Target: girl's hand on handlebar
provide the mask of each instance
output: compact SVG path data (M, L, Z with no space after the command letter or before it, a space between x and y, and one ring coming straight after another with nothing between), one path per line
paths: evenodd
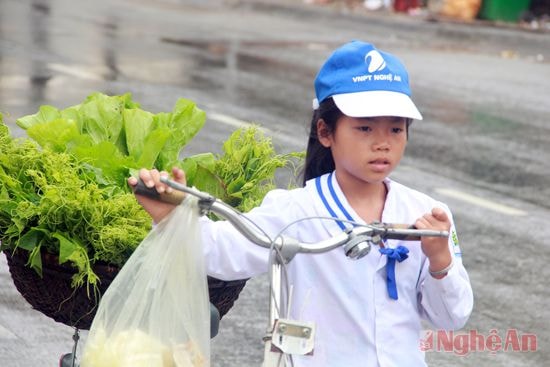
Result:
M452 255L449 250L447 237L421 237L421 246L424 253L428 258L430 262L430 271L438 271L447 267L452 262ZM415 227L419 229L425 229L445 231L449 231L451 226L449 218L444 210L440 208L434 208L431 212L424 215L415 222Z
M159 222L175 208L174 204L167 203L152 199L142 195L136 194L136 199L149 214L155 223ZM172 193L173 189L160 181L160 177L169 177L168 173L164 171L141 169L139 172L139 179L142 180L146 187L155 189L159 194L166 193ZM172 170L173 181L186 185L185 173L181 169L174 167ZM130 177L128 180L128 184L134 189L138 183L138 179L134 177Z

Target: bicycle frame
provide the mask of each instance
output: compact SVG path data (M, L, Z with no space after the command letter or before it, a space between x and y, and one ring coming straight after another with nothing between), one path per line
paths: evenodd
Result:
M331 238L315 243L302 243L292 238L281 235L274 239L270 238L250 221L246 220L240 212L207 193L186 186L162 177L161 181L175 190L171 193L159 193L153 188L147 188L140 179L135 189L135 194L142 195L161 201L177 205L183 200L185 193L198 197L198 206L201 216L211 212L222 217L228 221L251 242L276 253L271 262L269 271L270 283L269 319L264 339L264 356L263 367L288 367L287 357L292 354L303 355L313 352L315 329L313 324L296 320L289 320L282 317L285 311L281 306L283 298L283 269L294 257L298 253L306 253L313 254L326 252L343 246L345 255L353 259L359 259L368 254L373 245L381 245L385 239L414 240L418 241L423 236L448 237L448 231L420 230L407 225L382 223L359 224ZM75 367L76 347L79 339L78 328L73 336L74 344L72 353L64 355L60 361L60 367ZM333 218L324 219L337 220Z
M271 264L269 271L271 282L270 286L269 321L264 339L264 358L263 367L273 367L288 366L286 354L279 343L278 347L274 345L274 333L281 340L288 340L287 350L296 350L296 339L301 340L303 345L313 347L314 327L304 322L282 319L282 310L276 306L281 305L283 294L283 266L291 261L297 253L322 253L343 246L347 257L358 259L369 253L372 245L381 245L384 239L419 240L423 236L448 237L448 231L421 230L405 225L375 223L368 225L358 225L332 238L314 244L306 243L301 243L294 239L283 236L271 239L248 221L242 218L242 214L231 207L210 195L170 180L166 178L161 178L162 182L176 190L197 197L199 209L202 215L212 212L226 219L250 241L262 247L271 249L279 254ZM136 193L159 198L159 194L153 189L148 189L141 182L137 188ZM311 351L306 347L294 354L306 354ZM178 199L170 198L171 202L175 203L184 199L181 194Z

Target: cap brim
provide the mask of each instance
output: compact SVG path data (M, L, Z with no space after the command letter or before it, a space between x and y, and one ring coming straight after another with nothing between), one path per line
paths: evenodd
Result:
M409 96L403 93L388 91L366 91L360 92L333 95L332 97L337 107L346 115L352 117L396 116L415 119L422 120L422 116Z

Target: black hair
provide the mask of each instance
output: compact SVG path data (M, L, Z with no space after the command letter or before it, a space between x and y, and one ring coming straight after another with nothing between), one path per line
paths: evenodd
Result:
M323 119L330 133L334 132L337 121L344 115L335 104L332 98L328 98L320 103L318 108L314 110L311 122L305 160L305 164L303 172L303 185L308 180L322 175L331 172L335 169L335 165L331 149L323 146L320 142L317 132L317 124L320 119Z
M309 180L334 171L335 167L335 163L333 158L331 149L323 146L320 142L317 132L317 124L320 119L323 119L330 134L334 133L338 120L344 115L336 105L332 98L328 98L320 103L318 108L314 111L310 126L310 130L306 152L305 163L303 171L303 186ZM413 120L407 117L406 122L406 126L407 140L410 126Z

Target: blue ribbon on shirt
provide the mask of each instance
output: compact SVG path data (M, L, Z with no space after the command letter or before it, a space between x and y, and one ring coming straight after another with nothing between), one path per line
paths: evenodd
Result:
M379 250L382 254L387 255L386 271L387 275L387 286L389 297L395 300L398 299L395 275L395 260L401 262L407 258L409 250L403 246L399 246L396 248L380 248ZM322 187L322 178L326 177L326 183L328 187L330 195L339 210L348 220L353 221L353 217L349 214L344 206L339 199L338 195L335 190L332 183L333 172L324 176L320 176L315 179L316 188L320 198L328 211L333 218L339 218L335 211L331 206L324 193ZM342 230L346 230L346 226L341 220L336 222Z
M391 248L385 247L383 248L379 248L380 253L387 256L386 270L388 294L391 299L397 300L398 298L395 275L395 265L396 261L401 262L408 258L408 254L409 250L407 247L401 245L396 248Z

